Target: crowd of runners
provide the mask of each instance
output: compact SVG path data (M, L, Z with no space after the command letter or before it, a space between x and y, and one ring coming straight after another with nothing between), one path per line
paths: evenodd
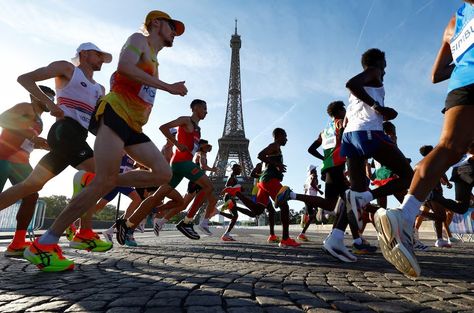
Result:
M65 257L58 243L61 235L66 234L72 248L97 252L109 251L113 246L114 237L119 245L137 246L133 231L143 230L144 221L152 215L154 234L158 236L167 222L189 206L186 216L175 227L191 240L201 239L192 222L200 207L206 206L197 228L203 233L210 236L209 221L216 213L229 220L221 241L235 241L231 234L240 213L254 218L267 212L269 219L269 242L284 247L297 247L309 240L305 233L310 224L329 215L334 216L333 229L323 242L323 250L343 262L357 262L357 254L373 253L378 249L361 236L367 223L373 223L377 231L378 246L386 259L405 275L419 276L421 271L414 251L428 249L417 237L417 230L425 217L434 220L438 247L449 247L456 239L448 232L453 213L463 214L469 209L474 181L474 126L474 38L471 33L474 26L474 1L466 1L448 22L432 72L433 83L450 79L444 110L444 123L438 145L419 147L424 159L414 166L397 147L396 127L391 121L397 117L397 111L385 105L384 77L386 65L385 53L377 48L368 49L361 57L362 71L345 82L350 94L347 105L338 99L326 107L331 121L308 148L308 153L323 162L319 174L316 166L309 166L303 194L298 194L282 183L286 169L281 148L289 140L284 129L274 128L272 141L257 154L259 162L251 173L256 182L251 194L242 190L238 180L243 168L234 163L224 189L219 191L224 205L216 206L219 200L207 173L218 170L208 165L206 155L213 147L202 137L199 123L208 114L205 100L197 99L190 101L190 113L163 124L159 128L167 141L161 152L142 130L148 119L158 91L185 97L187 90L184 81L168 83L159 78L157 55L164 48L173 46L174 39L185 31L185 25L159 10L147 13L141 32L132 34L123 45L116 70L111 76L109 93L94 78L94 73L101 70L103 63L110 63L113 56L89 42L80 45L72 62L58 61L19 76L17 81L31 94L31 102L18 104L0 115L0 189L0 211L22 199L17 218L17 229L5 255L23 257L43 271L62 271L74 268L74 261ZM33 215L38 193L45 184L69 166L76 168L73 197L48 230L32 242L26 241L26 230ZM101 238L92 228L92 216L121 192L132 200L122 217ZM306 209L302 232L294 239L289 236L290 211L288 201L302 201ZM43 130L41 116L44 111L57 118L45 138L39 136ZM29 162L29 155L33 149L46 149L47 153L33 169ZM279 238L274 231L276 209L280 210L283 232ZM393 194L401 204L398 208L387 209L387 198ZM455 200L443 197L442 185L455 189ZM348 225L353 239L351 250L344 243L344 235ZM185 195L181 195L176 188L185 177L189 182ZM54 78L56 91L36 83ZM93 150L86 141L89 132L96 136ZM2 190L8 178L13 186ZM321 191L318 175L326 183ZM451 166L452 174L449 179L445 174ZM443 237L443 226L448 234Z

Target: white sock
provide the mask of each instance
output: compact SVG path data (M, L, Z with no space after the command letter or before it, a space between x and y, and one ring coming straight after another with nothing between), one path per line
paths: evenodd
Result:
M353 242L354 244L361 245L363 243L362 238L359 237L359 238L354 239Z
M402 215L404 220L412 226L415 222L417 216L418 216L422 202L417 199L413 195L407 194L404 198L404 199L400 207L402 211Z
M343 240L344 238L344 231L340 230L341 229L334 228L331 233L331 234L335 239L339 240Z
M290 199L295 200L296 198L296 193L292 192L290 192Z

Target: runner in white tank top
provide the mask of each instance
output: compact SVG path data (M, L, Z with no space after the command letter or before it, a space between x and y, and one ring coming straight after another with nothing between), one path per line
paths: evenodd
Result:
M77 50L76 58L79 62L78 66L66 61L57 61L29 73L23 74L18 78L18 82L31 94L44 104L50 111L52 115L59 118L51 128L48 135L48 143L51 149L40 161L31 174L24 182L16 185L0 194L0 210L5 208L28 195L39 191L50 180L70 165L79 170L94 171L93 152L86 142L87 134L87 112L94 108L96 100L104 93L103 87L93 81L93 72L101 70L102 64L111 62L111 55L102 51L92 43L83 43ZM61 257L60 249L57 243L64 229L55 231L58 221L55 221L51 229L38 239L25 251L24 255L29 261L45 271L59 271L74 267L73 262ZM59 107L37 87L36 82L50 78L55 78L56 87L58 96L68 100L59 101ZM104 245L101 240L91 238L90 242L97 246ZM46 254L49 261L44 264ZM85 89L81 94L81 88ZM74 112L79 113L74 116Z

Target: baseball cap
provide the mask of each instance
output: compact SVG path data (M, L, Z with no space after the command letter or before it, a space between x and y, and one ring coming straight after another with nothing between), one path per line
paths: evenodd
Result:
M180 21L172 19L167 13L161 11L155 10L153 10L148 13L145 19L144 26L148 25L151 21L158 18L159 19L163 19L171 21L174 23L176 35L179 36L183 34L185 30L185 28L184 24Z
M93 50L98 52L102 54L104 58L104 63L110 63L112 60L112 56L110 53L103 51L94 44L90 42L86 42L79 45L79 46L76 50L76 55L70 60L76 65L80 64L79 63L79 55L81 51Z
M314 165L309 165L307 169L308 173L309 173L316 169L318 167Z

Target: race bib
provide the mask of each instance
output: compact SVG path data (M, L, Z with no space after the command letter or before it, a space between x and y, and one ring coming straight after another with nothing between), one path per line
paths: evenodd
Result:
M156 92L156 88L150 87L151 86L142 85L142 86L138 95L142 100L151 105L155 104L154 103Z
M452 55L454 60L458 62L462 55L474 45L474 19L471 19L462 29L455 38L452 39L450 45Z
M21 145L20 148L25 151L29 153L31 153L34 149L34 143L28 139L25 139Z

